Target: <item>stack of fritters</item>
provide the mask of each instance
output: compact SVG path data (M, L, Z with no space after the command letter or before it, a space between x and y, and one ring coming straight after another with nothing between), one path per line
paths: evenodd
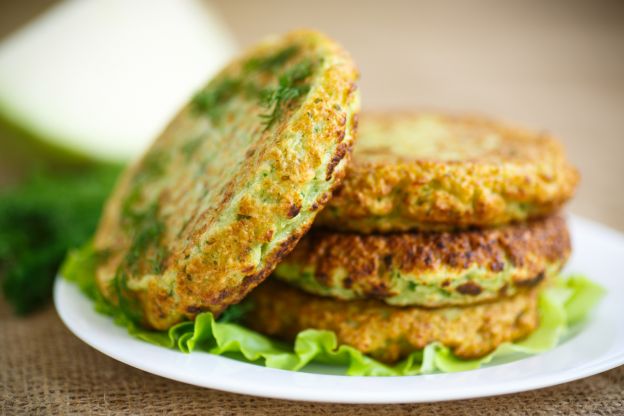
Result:
M363 114L357 140L345 179L314 223L314 227L275 269L274 277L250 294L253 313L248 314L247 324L256 330L289 340L308 327L335 331L339 341L383 361L392 363L436 340L449 347L461 358L484 356L502 343L525 337L538 326L537 295L564 266L571 250L567 226L558 211L574 193L579 173L566 161L561 145L551 138L484 119L423 113L419 114Z
M251 328L287 339L308 328L335 330L339 341L389 363L433 342L441 342L461 357L476 357L487 353L503 342L524 337L538 326L537 294L564 264L571 250L566 225L556 212L572 196L579 175L568 163L559 144L551 138L481 119L430 114L364 115L350 161L359 109L358 72L349 55L332 40L317 32L302 30L261 42L230 63L186 104L140 160L126 170L108 202L93 242L98 287L105 299L138 324L161 331L206 311L216 315L250 295L254 310L245 316ZM275 278L261 284L273 270Z

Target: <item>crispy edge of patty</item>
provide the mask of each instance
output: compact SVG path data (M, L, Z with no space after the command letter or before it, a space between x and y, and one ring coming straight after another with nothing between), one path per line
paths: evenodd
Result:
M512 297L497 301L470 306L430 309L415 307L394 307L375 300L343 301L319 297L307 294L286 284L270 279L248 295L252 310L245 317L245 324L258 332L291 342L298 333L306 329L330 330L336 334L339 344L349 345L374 358L387 363L394 363L433 342L438 342L450 348L457 357L468 359L482 357L503 343L518 340L530 334L538 325L538 295L543 285L525 290Z
M359 107L359 95L356 85L358 71L347 53L330 39L316 32L301 30L261 43L225 68L217 77L225 78L229 70L243 65L258 53L265 54L274 47L276 51L292 42L314 42L326 53L319 62L323 69L318 73L318 83L312 87L296 110L290 110L288 118L275 127L274 145L263 154L248 152L246 161L257 167L262 162L274 162L275 173L262 181L276 179L267 186L256 186L240 198L239 191L246 193L246 189L234 189L241 178L236 178L228 183L219 207L209 207L197 217L201 219L209 212L236 201L228 210L245 218L214 228L213 221L198 225L188 236L188 241L166 257L164 272L160 274L144 274L147 282L142 289L123 288L128 303L139 304L142 325L158 329L166 329L183 319L193 319L199 313L208 310L218 315L229 305L237 302L268 276L280 259L289 252L308 229L317 213L326 203L336 185L341 181L350 153ZM125 241L121 231L120 214L132 178L139 174L149 156L145 156L126 172L108 203L95 240L97 250L112 251L97 271L99 288L110 301L118 304L121 298L109 288L125 253L109 249L116 245L123 246ZM165 146L172 141L179 124L184 125L189 109L185 108L173 121L152 147ZM309 155L296 155L290 150L293 141L302 135L310 135L307 146L313 148ZM294 202L301 200L300 186L310 184L314 181L320 182L306 198L304 205L293 206ZM258 247L261 258L251 264L253 247ZM324 128L314 129L315 117L322 118ZM281 230L276 228L278 221L291 224ZM313 169L314 178L305 169ZM308 176L308 182L296 182ZM105 237L112 229L116 234ZM242 179L250 175L247 169ZM218 259L216 267L211 259ZM212 257L206 261L206 252Z
M570 255L571 244L566 222L560 214L548 218L491 229L454 232L419 232L373 235L364 235L314 230L304 236L294 250L279 264L274 273L276 277L310 293L347 300L373 298L394 305L415 305L429 307L472 304L515 294L523 288L533 286L560 271Z
M470 116L459 116L431 113L446 123L460 123L482 129L488 129L500 135L504 140L525 142L532 149L516 158L508 154L497 160L495 152L482 161L478 158L453 161L419 160L368 161L358 156L357 147L345 178L326 207L316 219L315 226L363 233L417 230L447 230L474 227L488 227L545 216L556 211L573 196L580 178L579 171L568 162L562 145L550 135L530 131L485 118ZM428 113L363 113L359 123L400 123L402 119L421 116ZM359 135L359 141L367 140L364 135Z

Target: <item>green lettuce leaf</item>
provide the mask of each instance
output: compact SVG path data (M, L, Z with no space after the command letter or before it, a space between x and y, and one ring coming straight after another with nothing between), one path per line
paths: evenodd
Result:
M61 270L61 276L74 283L93 300L97 311L112 317L115 323L126 328L131 335L150 343L188 353L197 350L280 369L298 371L313 363L334 366L346 375L359 376L396 376L426 374L437 372L455 372L476 369L495 360L509 360L523 355L540 353L555 347L570 325L580 323L605 293L603 288L585 277L576 275L566 279L560 278L554 286L543 291L539 300L540 324L536 331L522 341L503 344L490 354L476 360L465 360L454 356L450 349L434 342L421 350L415 352L398 364L390 366L373 359L347 345L339 345L335 334L331 331L310 329L300 332L291 346L271 339L236 323L245 312L245 304L233 305L218 320L209 312L199 314L193 322L182 322L163 332L147 330L137 325L120 310L107 303L95 287L94 272L97 255L89 244L69 254Z

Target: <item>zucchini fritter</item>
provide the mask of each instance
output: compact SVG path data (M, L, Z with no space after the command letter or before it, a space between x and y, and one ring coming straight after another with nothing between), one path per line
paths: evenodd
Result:
M343 301L314 296L270 279L248 295L252 309L246 316L246 324L253 329L265 334L292 341L300 331L311 328L335 331L340 344L347 344L383 362L392 363L433 342L439 342L451 349L460 358L476 358L487 354L503 343L523 338L535 329L538 323L538 294L540 287L525 290L512 297L494 302L470 306L429 309L417 307L394 307L375 300Z
M557 210L573 195L579 178L578 171L567 162L561 145L547 134L530 132L483 118L456 116L432 113L393 113L389 114L362 114L357 143L344 181L335 192L333 197L315 221L315 226L362 233L416 230L444 230L473 227L490 227L547 215Z
M229 305L240 300L269 274L281 258L291 250L329 198L334 188L342 178L352 143L359 96L355 83L358 75L352 60L339 46L321 34L310 31L297 31L280 38L271 39L255 47L226 67L184 107L142 158L125 172L108 202L95 239L95 246L102 258L97 271L98 286L105 297L116 303L138 322L156 329L165 329L185 318L192 319L198 312L209 311L218 314Z
M314 230L303 237L296 247L275 269L274 276L310 293L347 300L353 299L374 298L393 305L416 305L428 307L472 304L515 294L522 288L532 286L559 272L570 254L570 239L565 221L559 214L544 219L492 229L451 232L423 232L365 235Z

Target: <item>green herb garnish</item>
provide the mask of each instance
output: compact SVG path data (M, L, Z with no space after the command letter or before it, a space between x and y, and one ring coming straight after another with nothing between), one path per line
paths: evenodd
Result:
M97 225L103 204L113 186L121 167L117 166L99 166L74 174L54 175L47 173L36 174L19 186L0 192L0 273L4 294L17 314L26 314L45 304L51 296L53 282L59 267L68 249L80 246L91 237Z

